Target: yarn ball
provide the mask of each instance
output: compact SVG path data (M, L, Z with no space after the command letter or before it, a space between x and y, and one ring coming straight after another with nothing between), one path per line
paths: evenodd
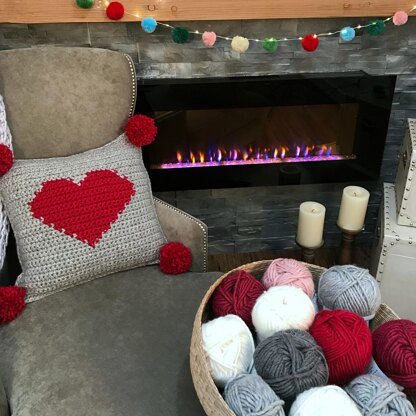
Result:
M328 380L328 370L324 355L322 350L308 332L295 329L280 331L269 337L260 343L256 348L254 355L254 365L257 372L281 399L291 402L297 395L310 388L325 385Z
M252 320L258 336L258 340L261 341L274 334L275 332L290 329L308 330L314 320L315 314L315 310L311 299L300 289L290 286L274 286L269 289L257 299L252 312Z
M113 20L117 20L121 19L124 15L124 7L120 2L114 1L115 2L110 2L106 9L106 13L109 19Z
M160 250L160 268L163 273L175 275L184 273L188 271L191 266L192 262L192 254L190 250L180 242L171 242L162 246Z
M369 272L368 270L352 265L344 265L342 266L334 266L325 271L321 276L318 286L318 297L319 301L324 308L332 310L341 309L352 311L368 320L373 318L381 303L381 295L378 283Z
M129 118L128 122L123 128L128 139L132 144L138 147L144 146L149 144L153 142L157 134L157 128L154 123L153 119L147 116L140 114L133 116Z
M402 11L397 11L394 15L392 20L393 20L394 25L398 26L406 24L408 20L408 15L406 12Z
M147 33L153 33L155 30L157 26L157 21L152 17L145 17L141 22L141 26L143 30Z
M340 38L344 41L348 42L353 40L355 38L356 34L355 29L351 27L344 27L340 32Z
M277 39L273 38L265 38L262 42L262 46L266 51L271 53L276 51L278 46L278 42Z
M282 286L287 285L296 287L302 290L311 298L314 296L314 284L312 275L308 268L302 263L296 260L287 258L279 258L272 261L263 276L262 280L263 284L267 289L273 286Z
M234 36L231 42L231 46L234 51L239 53L243 53L246 52L249 47L249 41L247 38L240 36Z
M225 401L232 411L238 416L285 416L283 407L284 403L273 391L270 387L260 376L253 374L242 374L229 381L225 387L224 394Z
M416 389L416 322L404 319L387 322L383 324L373 332L374 358L379 367L386 375L399 385L409 389Z
M384 33L386 26L385 22L382 20L376 20L372 22L367 28L368 33L373 36L378 36Z
M186 28L180 27L177 27L173 28L171 33L172 39L175 43L181 44L186 43L189 39L190 35L188 30Z
M315 51L318 47L319 43L319 39L317 35L313 34L310 34L302 38L301 42L302 46L306 51L311 52Z
M353 312L341 310L330 311L326 310L320 312L316 315L315 320L310 329L310 333L322 348L329 368L329 383L343 386L359 375L363 374L367 368L372 357L372 339L370 330L367 324L363 318Z
M289 416L361 416L361 414L354 402L343 389L334 385L330 385L326 386L312 388L302 393L297 397L290 410Z
M346 386L345 390L356 404L363 416L381 416L385 415L410 416L415 416L415 411L412 405L407 399L406 395L398 390L397 386L389 380L372 374L368 374L357 377Z
M76 2L77 6L81 8L88 9L94 6L94 0L76 0Z
M234 314L242 318L245 323L252 329L252 325L251 312L258 297L263 294L264 288L260 281L250 274L242 270L229 274L220 284L216 289L213 295L212 302L213 311L215 316L222 316L230 314Z
M235 315L227 315L202 324L202 333L203 347L207 354L210 367L210 372L213 379L217 386L223 388L227 382L238 375L250 372L253 366L254 341L251 333L249 329L242 319Z
M216 40L216 34L215 32L211 32L205 31L202 35L202 41L204 45L208 47L212 47L215 44Z
M25 300L26 289L21 287L15 286L4 286L0 288L0 324L4 324L9 322L13 320L19 316L23 311L26 305Z
M14 158L12 150L7 146L3 144L0 144L0 177L2 176L10 170L13 164Z

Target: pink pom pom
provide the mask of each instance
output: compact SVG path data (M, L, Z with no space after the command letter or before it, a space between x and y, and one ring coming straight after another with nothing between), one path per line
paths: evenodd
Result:
M397 26L403 25L407 23L408 19L408 15L406 12L402 11L399 11L395 13L393 17L393 23Z
M202 35L202 41L204 45L208 47L211 47L215 44L216 40L216 33L214 32L209 32L205 31Z

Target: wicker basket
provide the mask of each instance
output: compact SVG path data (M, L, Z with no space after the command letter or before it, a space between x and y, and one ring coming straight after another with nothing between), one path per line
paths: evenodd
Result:
M210 304L210 299L217 286L231 273L237 270L243 270L251 274L260 279L271 262L271 260L266 260L243 265L225 274L216 281L209 289L203 298L195 318L193 329L190 352L190 363L192 376L195 388L200 401L207 415L212 416L235 416L235 413L229 409L213 381L210 372L208 360L205 352L203 348L201 326L205 322L211 317ZM372 331L385 322L399 318L397 314L386 305L382 304L377 312L375 317L370 323L370 327ZM306 264L313 276L316 285L320 276L325 269L314 265ZM406 392L413 405L416 406L416 392Z

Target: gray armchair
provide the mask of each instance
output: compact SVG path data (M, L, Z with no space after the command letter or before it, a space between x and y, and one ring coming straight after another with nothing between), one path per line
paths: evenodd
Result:
M148 266L97 279L29 304L23 314L13 322L0 328L0 375L4 388L4 394L0 388L0 415L12 414L18 416L57 416L74 415L103 416L202 415L203 411L194 392L188 364L188 354L193 318L203 294L219 274L205 273L207 264L207 228L202 222L156 198L156 210L164 232L169 241L182 241L193 253L192 271L180 276L169 276L161 273L158 266ZM9 124L12 133L15 158L40 158L70 155L103 145L116 137L134 109L137 91L134 66L128 56L107 50L76 48L44 48L0 51L0 93L4 96Z

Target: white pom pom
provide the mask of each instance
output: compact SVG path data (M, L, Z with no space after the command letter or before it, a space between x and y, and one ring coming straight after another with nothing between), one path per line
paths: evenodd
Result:
M249 47L249 41L247 38L239 36L234 36L236 37L233 37L231 44L232 49L237 52L239 53L243 53L246 52Z

